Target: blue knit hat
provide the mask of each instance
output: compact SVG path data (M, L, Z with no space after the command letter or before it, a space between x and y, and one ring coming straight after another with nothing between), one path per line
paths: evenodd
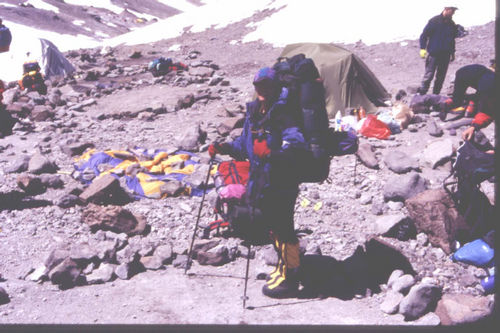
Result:
M275 80L275 72L272 68L268 67L263 67L257 72L254 78L253 82L254 86L255 84L264 80L268 80L273 81Z

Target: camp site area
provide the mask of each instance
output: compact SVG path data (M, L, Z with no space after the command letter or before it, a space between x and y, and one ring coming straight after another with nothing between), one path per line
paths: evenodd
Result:
M479 264L457 260L455 239L457 227L470 228L443 187L472 118L449 115L443 120L429 104L413 104L424 70L417 38L367 45L363 41L342 43L292 42L278 47L261 40L242 42L243 37L255 30L250 22L263 20L278 9L270 9L225 26L199 31L184 30L180 35L153 42L64 50L48 37L38 40L36 55L46 79L47 94L19 89L19 78L6 80L2 103L16 121L11 133L0 138L0 330L24 324L211 325L442 326L481 323L494 314L494 293L485 290L484 280L494 275L493 258ZM328 179L321 183L302 183L293 215L301 253L301 276L299 297L272 300L260 292L278 259L270 240L250 246L223 226L209 230L210 223L220 219L214 209L217 198L215 167L230 157L220 155L212 166L207 148L214 141L231 141L241 134L247 104L254 96L252 80L259 67L272 66L279 57L303 53L314 60L323 80L330 127L339 110L343 129L355 128L359 142L358 153L332 157ZM456 60L450 64L441 95L447 97L453 90L454 73L461 67L473 63L488 65L494 54L495 22L466 27L467 35L456 39ZM358 111L363 108L366 117L383 119L384 137L362 135ZM147 65L161 56L186 65L186 69L170 69L164 75L153 76ZM495 178L485 179L479 187L491 207L495 205ZM485 140L495 144L495 122L482 130ZM105 31L118 36L125 28L118 24ZM135 18L127 21L128 27L142 26ZM193 251L187 259L194 235Z

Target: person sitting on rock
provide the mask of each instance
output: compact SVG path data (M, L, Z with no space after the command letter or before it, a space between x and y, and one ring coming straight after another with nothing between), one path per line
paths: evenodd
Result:
M277 265L262 290L264 295L274 298L282 298L295 297L298 292L298 270L300 262L299 251L299 243L295 233L293 217L295 202L299 192L298 170L294 170L294 166L299 165L298 160L301 152L305 151L305 140L299 126L299 106L292 102L287 88L283 88L278 84L275 71L267 66L258 71L253 82L257 95L257 99L247 104L246 117L242 134L232 142L220 144L216 143L209 146L208 152L213 159L216 154L227 154L237 159L248 159L250 163L250 172L246 193L249 206L260 209L265 224L269 232L279 259Z
M456 108L466 105L466 90L470 87L476 90L475 94L470 97L467 109L458 111L459 115L471 118L476 114L475 104L477 103L477 113L485 113L489 114L492 112L494 95L494 88L495 74L493 70L494 64L489 68L479 64L473 64L464 66L457 70L455 75L454 88L452 98L445 101L445 105L440 115L441 120L446 119L446 114Z

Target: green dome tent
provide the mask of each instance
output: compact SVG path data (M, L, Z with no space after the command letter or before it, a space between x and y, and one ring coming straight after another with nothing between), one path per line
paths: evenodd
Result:
M389 99L389 94L380 82L363 61L351 52L343 48L333 44L311 43L299 43L286 45L279 57L291 57L302 52L307 57L312 58L318 69L324 81L326 105L327 111L330 118L334 117L335 114L339 109L343 114L345 109L351 107L355 108L363 106L367 113L374 113L379 106L385 106L384 101Z

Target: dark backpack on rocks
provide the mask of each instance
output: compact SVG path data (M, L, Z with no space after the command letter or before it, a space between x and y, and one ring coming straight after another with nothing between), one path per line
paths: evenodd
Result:
M450 195L454 201L459 212L465 219L471 230L460 232L457 240L464 243L483 237L494 228L494 208L487 197L480 189L480 184L494 175L494 155L483 152L491 148L489 144L481 149L477 146L479 145L470 141L465 141L457 150L457 156L452 168L450 175L444 180L444 188ZM456 180L448 181L446 180L453 176Z
M336 156L356 153L358 146L358 139L354 131L342 132L336 132L329 127L329 121L326 109L324 85L318 70L312 59L306 57L301 53L288 58L281 57L273 67L282 86L288 88L294 103L299 103L302 111L302 130L309 149L300 172L300 182L321 182L327 179L329 173L331 156Z

